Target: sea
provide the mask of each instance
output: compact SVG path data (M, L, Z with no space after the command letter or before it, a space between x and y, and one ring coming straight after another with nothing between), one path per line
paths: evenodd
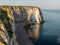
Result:
M36 45L60 45L60 10L44 10L46 9L42 10L41 9L43 17L45 22L41 25L43 26L40 32L38 33L40 34L38 39L34 39L32 42Z

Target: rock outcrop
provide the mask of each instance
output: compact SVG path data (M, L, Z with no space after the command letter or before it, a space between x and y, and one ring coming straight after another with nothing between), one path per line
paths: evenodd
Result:
M7 12L8 12L9 15L12 15L13 14L15 18L16 21L26 21L27 20L27 21L30 21L30 17L33 15L34 15L37 21L37 23L43 22L43 16L42 16L42 13L39 7L36 7L36 6L0 6L1 8L3 8L4 10L8 10ZM11 10L9 11L9 10ZM5 9L4 8L5 8ZM12 18L12 17L11 17Z
M7 18L7 20L4 19L3 22L5 22L5 24L2 24L5 25L5 27L9 36L12 39L15 38L15 28L17 24L19 23L21 27L21 24L22 24L22 29L25 24L25 23L30 23L31 22L30 19L31 19L31 16L35 16L35 19L36 19L36 23L40 24L41 22L43 22L43 17L40 8L39 7L35 7L35 6L0 6L0 9L5 10L2 12L3 15L5 15L3 17L6 17ZM22 45L23 45L23 42L25 42L25 45L27 44L27 45L30 45L28 44L30 42L31 45L33 45L30 40L28 39L28 36L26 37L27 41L25 40L25 38L24 38L24 41L22 41ZM24 37L24 35L20 31L22 37ZM1 12L0 12L0 17L1 17ZM4 11L7 13L4 13ZM17 27L16 29L18 31ZM23 30L19 28L20 30ZM3 18L1 18L2 20ZM24 30L24 32L26 31ZM24 33L26 35L26 33ZM12 38L10 36L12 36ZM15 27L14 24L15 24ZM11 25L9 26L9 25ZM10 27L10 26L12 26ZM9 27L7 28L7 27ZM6 24L6 25L5 24ZM1 27L1 26L0 27ZM8 29L9 28L9 29ZM23 32L23 31L22 31ZM8 32L9 32L9 33ZM11 33L10 33L11 32ZM20 36L20 35L19 35ZM23 40L23 39L22 40ZM25 42L26 41L26 42Z
M30 22L30 20L31 16L35 16L36 20L38 24L42 22L43 22L43 18L42 13L40 9L40 8L33 6L19 6L17 7L16 5L15 7L11 7L13 8L12 11L15 18L15 21L18 22L24 21L27 22L25 21Z
M12 45L14 43L12 41L16 39L13 38L15 34L14 35L15 29L14 24L14 17L13 16L8 14L7 11L8 11L6 7L0 7L0 42L1 44L0 45ZM11 18L12 16L13 18Z

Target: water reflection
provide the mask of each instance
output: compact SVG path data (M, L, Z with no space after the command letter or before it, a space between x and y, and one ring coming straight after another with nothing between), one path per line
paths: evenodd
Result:
M33 40L34 39L38 39L40 37L41 31L43 27L43 24L29 24L31 25L27 26L27 29L25 29L29 37L29 38Z
M28 36L31 38L37 39L39 34L39 25L38 24L34 24L33 26L32 24L30 29L28 29Z

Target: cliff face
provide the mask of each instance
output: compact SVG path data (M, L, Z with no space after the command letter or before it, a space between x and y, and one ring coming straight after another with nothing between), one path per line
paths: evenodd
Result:
M43 18L40 8L36 7L32 7L31 5L31 7L27 6L26 7L24 6L20 7L22 6L18 7L13 7L12 11L15 18L16 22L18 21L18 22L22 21L26 21L30 22L30 20L31 16L35 16L37 23L39 23L43 21Z
M4 10L7 10L7 13L9 17L11 17L13 19L12 14L13 15L16 22L21 22L21 21L29 21L30 22L30 19L32 15L35 16L37 23L43 22L43 17L40 8L34 6L5 6L5 7L3 6L0 7L3 8ZM5 8L5 9L4 9Z
M15 31L14 30L15 30L15 27L14 24L20 23L21 24L20 22L23 22L22 26L21 26L23 30L23 27L22 27L25 22L29 22L29 23L32 22L30 20L31 19L31 16L35 16L36 22L39 24L39 23L43 22L43 17L40 8L34 6L0 6L0 21L2 20L5 29L5 27L8 33L8 35L9 37L14 37L15 38L14 36L15 35ZM0 30L2 26L0 25ZM30 41L26 38L28 40L26 43ZM20 36L23 36L23 34L20 35ZM8 43L7 41L6 43ZM4 30L4 29L1 29ZM21 34L21 31L20 31ZM2 11L2 10L4 10ZM1 22L0 23L1 24ZM25 34L25 35L27 35ZM23 32L23 31L22 31ZM25 38L24 38L25 39ZM8 40L8 39L7 40ZM5 40L6 41L6 40ZM26 41L26 40L25 40ZM22 41L23 42L23 41ZM29 45L29 44L28 44Z
M12 39L15 40L13 38L15 30L14 32L15 29L14 26L14 18L12 18L13 16L11 14L11 16L7 14L7 8L5 7L0 7L0 43L1 41L0 45L1 45L5 44L3 45L9 45L11 43ZM2 43L3 44L1 44L1 43Z

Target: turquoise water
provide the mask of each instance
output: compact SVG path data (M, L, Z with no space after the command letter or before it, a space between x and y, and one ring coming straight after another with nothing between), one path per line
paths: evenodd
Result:
M33 41L35 44L36 45L60 45L60 10L42 10L42 13L45 21L47 21L43 24L43 28L42 31L41 31L38 39Z

